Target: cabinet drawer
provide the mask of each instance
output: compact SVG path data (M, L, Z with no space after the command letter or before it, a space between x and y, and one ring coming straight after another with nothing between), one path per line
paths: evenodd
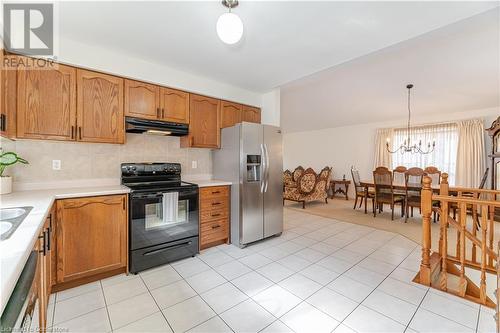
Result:
M206 223L201 225L200 236L201 237L200 241L201 245L202 245L222 240L228 238L228 223L227 219L223 220L219 220Z
M201 212L202 214L209 211L216 210L228 210L229 203L228 202L228 198L220 197L218 198L206 199L202 199L200 204L201 208Z
M205 223L208 221L218 220L222 219L226 219L228 216L228 209L214 209L210 210L202 210L200 214L200 221L201 223Z
M228 197L229 193L229 186L212 186L214 187L210 187L200 188L200 196L201 200L209 199L219 197Z

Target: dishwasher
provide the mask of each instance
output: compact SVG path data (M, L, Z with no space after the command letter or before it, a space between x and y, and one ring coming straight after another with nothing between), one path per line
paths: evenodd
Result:
M21 332L36 331L39 326L38 320L39 316L39 298L37 281L36 277L38 262L38 255L37 251L32 251L25 265L21 274L0 318L0 332Z

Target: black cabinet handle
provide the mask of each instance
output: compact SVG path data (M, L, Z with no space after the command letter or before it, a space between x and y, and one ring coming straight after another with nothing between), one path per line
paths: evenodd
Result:
M217 214L213 214L210 216L214 217L217 217L221 215L222 214L218 213Z
M212 229L215 229L220 228L220 225L215 225L217 226L212 226Z
M219 191L212 191L212 194L218 194L221 192Z
M157 114L157 118L160 118L161 117L160 112L160 108L157 108L156 112Z
M6 131L6 116L5 114L1 114L0 117L0 131Z
M50 251L51 249L51 228L48 228L47 231L47 251Z
M216 203L212 203L212 207L213 206L221 205L221 202L214 202Z
M162 118L166 117L164 115L164 109L162 107Z
M72 124L71 128L71 132L70 137L72 139L74 139L74 130L75 128Z
M82 132L81 125L78 129L79 133L79 138L81 141L82 137Z

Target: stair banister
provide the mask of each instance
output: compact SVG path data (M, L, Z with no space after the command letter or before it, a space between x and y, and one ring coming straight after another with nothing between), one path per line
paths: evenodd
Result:
M440 243L441 265L440 282L440 286L441 290L446 291L447 289L447 264L448 242L448 237L447 233L448 229L448 220L446 217L448 216L449 202L447 201L440 201L441 208L440 221ZM448 175L447 173L442 173L442 181L440 185L440 195L447 196L449 192Z
M420 283L429 286L431 285L431 274L430 259L431 237L431 225L432 203L432 193L431 184L432 180L429 176L424 176L422 182L421 200L422 220L422 258L420 268Z

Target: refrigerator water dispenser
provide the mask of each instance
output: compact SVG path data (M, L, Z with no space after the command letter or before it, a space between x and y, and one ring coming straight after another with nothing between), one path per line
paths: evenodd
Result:
M246 175L247 182L260 182L261 180L261 155L247 155L247 177Z

